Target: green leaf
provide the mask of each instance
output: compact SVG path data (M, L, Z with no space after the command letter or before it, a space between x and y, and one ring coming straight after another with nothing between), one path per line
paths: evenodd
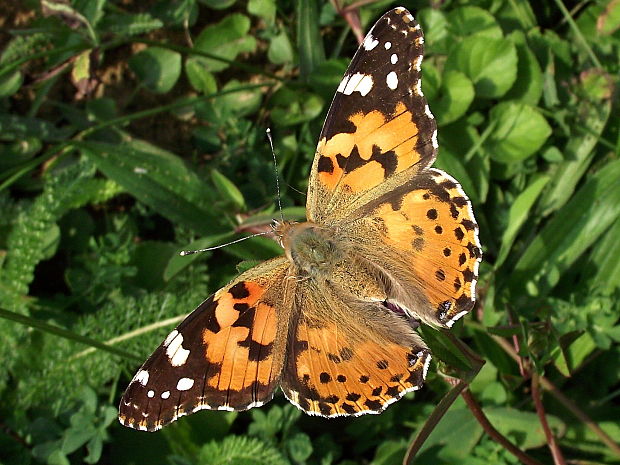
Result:
M201 234L212 233L223 230L221 221L208 207L214 200L194 173L188 170L181 160L164 151L148 151L147 147L135 143L122 146L91 142L79 144L80 149L91 159L104 174L118 183L138 199L175 223L184 224Z
M207 95L217 92L217 83L213 74L207 70L204 59L199 57L191 57L185 61L185 70L189 81L193 88L197 91Z
M515 42L518 59L517 79L512 88L504 95L504 99L517 100L523 103L535 106L539 103L543 90L543 75L542 70L535 55L527 44L525 36L521 31L515 31L509 38Z
M253 52L256 48L256 40L253 36L249 34L250 26L250 21L248 17L241 14L236 13L227 16L216 24L205 27L199 35L194 44L196 50L212 54L230 60L234 60L239 54L244 53ZM212 72L221 71L229 67L229 63L209 58L196 57L196 60L202 61L205 68Z
M231 181L218 171L214 169L211 173L211 178L217 190L222 197L233 205L236 211L242 211L246 208L244 196L235 185Z
M129 67L136 75L143 85L151 91L157 93L166 93L172 89L176 83L181 73L181 55L177 52L162 48L156 47L150 47L132 56L129 60Z
M293 60L293 49L287 33L283 31L271 39L267 54L269 61L274 64L292 64Z
M4 98L9 97L16 93L20 88L23 82L23 77L20 71L16 71L8 75L0 76L0 98Z
M276 9L276 5L275 0L249 0L247 8L249 13L253 15L261 17L268 25L272 25L275 21Z
M600 136L606 125L611 113L611 101L607 100L600 102L591 102L583 99L576 111L579 116L579 122L562 151L565 161L551 170L552 179L541 201L541 205L544 216L556 210L566 203L574 193L576 187L592 162L596 153L594 149L597 145Z
M294 91L287 87L281 87L273 96L270 102L274 107L271 116L275 124L282 126L287 126L296 125L316 118L322 111L324 102L320 97L314 94L307 92Z
M219 10L228 8L232 6L237 1L235 0L199 0L199 2L211 8Z
M544 294L556 285L562 273L578 259L617 219L620 214L620 161L612 161L592 176L564 207L563 206L534 238L516 265L512 283L522 285L527 281L530 292L536 294Z
M288 437L286 441L286 445L290 456L296 463L304 463L309 458L313 451L312 443L308 435L300 432Z
M439 93L435 98L431 105L432 110L437 116L438 125L445 125L455 121L464 115L474 99L474 86L467 76L461 72L452 70L444 73Z
M228 436L219 443L212 441L202 447L199 454L199 463L207 463L210 465L226 465L230 464L241 465L289 465L288 463L274 447L258 439L240 436Z
M501 242L500 251L494 266L496 269L501 266L508 255L515 239L519 231L525 222L531 215L531 210L535 202L550 179L548 176L541 176L534 180L524 191L520 193L512 203L509 210L507 225L503 233Z
M551 128L542 115L534 108L527 105L513 102L501 102L490 111L489 124L493 126L493 130L484 144L485 149L490 155L492 159L501 163L510 163L519 162L534 154L544 143L551 134Z
M495 18L487 11L479 7L473 6L465 6L451 10L447 16L447 22L453 37L465 37L473 35L478 35L485 38L498 39L502 39L502 31Z
M300 74L303 79L307 79L314 69L322 63L325 59L325 54L322 37L319 27L317 6L315 0L300 0L296 2L297 26L297 46L299 55L300 67Z
M445 71L451 70L463 72L474 84L477 96L484 98L498 98L504 95L513 85L517 77L517 53L514 45L510 40L474 35L466 38L454 47L448 56L445 67Z
M532 412L526 412L517 410L510 408L494 407L484 409L484 411L491 422L499 432L513 440L522 449L530 449L542 446L547 444L547 440L537 415ZM557 437L562 435L565 428L564 423L555 416L547 414L546 417L550 427Z

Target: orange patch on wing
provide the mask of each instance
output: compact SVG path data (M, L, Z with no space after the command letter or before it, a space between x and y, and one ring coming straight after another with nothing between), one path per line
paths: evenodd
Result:
M238 391L249 387L255 381L266 384L270 382L274 360L271 351L276 337L277 319L274 307L264 302L259 301L265 289L254 282L244 280L242 289L234 292L230 289L222 290L216 297L215 317L218 325L218 331L214 332L207 327L203 332L203 342L206 349L206 358L211 363L219 367L207 378L207 385L213 389ZM239 303L243 309L238 311Z
M392 343L380 343L373 340L359 341L348 340L346 333L334 323L316 329L304 322L299 326L297 336L297 345L307 345L307 349L297 353L294 363L299 389L288 393L303 410L325 416L347 415L380 411L407 392L417 389L422 385L429 355L426 349L414 354L412 348Z
M385 180L386 172L380 162L372 159L377 147L382 154L392 151L395 153L396 163L393 173L398 173L412 166L420 160L420 155L416 150L416 144L418 140L418 130L411 113L403 103L399 103L393 115L386 115L377 110L364 114L360 112L352 115L347 119L356 127L354 132L337 134L329 140L320 140L317 150L321 157L330 158L333 169L329 171L320 171L318 175L320 181L324 186L333 191L346 185L353 193L369 189L376 186ZM356 150L362 162L353 168L347 167L348 159L342 162L342 158L349 159Z

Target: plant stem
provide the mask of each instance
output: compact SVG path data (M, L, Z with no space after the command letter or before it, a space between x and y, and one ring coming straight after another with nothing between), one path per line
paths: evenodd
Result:
M555 465L567 465L561 451L556 442L553 433L550 428L546 418L546 415L539 386L540 384L539 376L535 371L532 375L531 384L531 394L534 402L535 408L547 440L549 449L550 449Z
M490 422L468 389L461 391L461 395L468 407L472 412L479 423L487 434L519 459L523 463L527 465L542 465L542 464L522 451L501 434L495 428Z

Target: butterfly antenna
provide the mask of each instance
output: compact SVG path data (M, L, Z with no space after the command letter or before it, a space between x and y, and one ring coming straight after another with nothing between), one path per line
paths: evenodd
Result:
M226 243L211 247L195 250L180 251L179 255L184 256L191 255L197 253L208 251L216 250L233 244L241 242L254 237L266 235L271 233L274 231L263 231L265 232L256 233L249 236L243 237Z
M276 186L278 205L282 222L284 222L282 207L281 203L280 188L278 168L277 164L277 160L273 144L270 127L266 129L267 138L268 138L272 153L275 173L276 182Z

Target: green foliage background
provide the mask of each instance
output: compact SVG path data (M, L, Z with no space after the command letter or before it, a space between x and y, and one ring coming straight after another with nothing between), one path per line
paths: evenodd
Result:
M262 260L281 252L274 242L259 237L207 254L179 258L178 251L222 243L243 233L263 230L275 211L274 169L264 129L271 126L282 180L282 201L287 218L302 218L309 166L326 109L357 44L351 28L331 3L309 0L2 1L3 30L0 69L0 459L1 463L338 464L400 464L408 443L449 387L440 374L445 365L433 363L426 387L377 416L329 420L304 416L280 396L266 406L246 413L204 412L184 418L154 435L122 428L115 420L118 399L139 365L181 317L236 274L239 261ZM456 177L472 199L485 255L481 268L478 306L453 331L488 362L470 388L495 428L542 464L554 463L532 398L532 379L541 379L546 417L565 458L576 463L619 464L620 414L620 304L620 145L617 89L620 66L620 5L619 1L403 0L422 25L426 38L423 90L439 123L440 156L436 164ZM424 445L418 464L513 464L518 460L484 434L468 408L459 399ZM366 1L359 11L363 31L396 3Z

